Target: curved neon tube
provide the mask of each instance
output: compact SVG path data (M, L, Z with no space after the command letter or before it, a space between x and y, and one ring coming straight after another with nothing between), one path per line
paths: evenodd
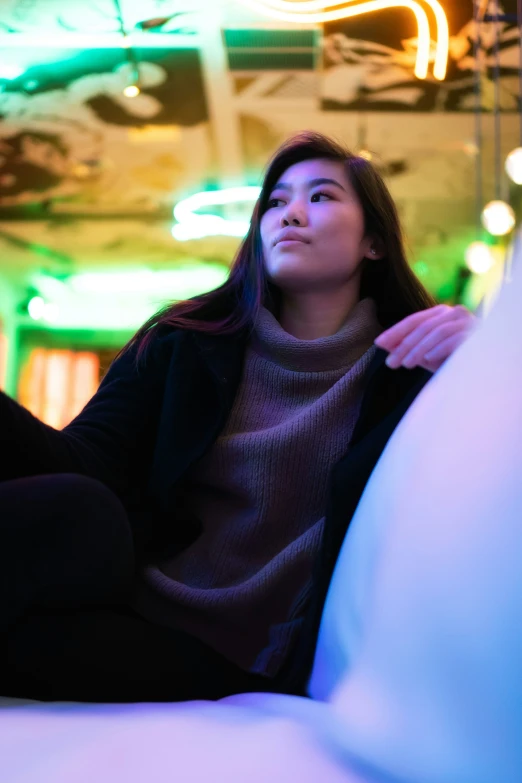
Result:
M238 237L244 237L248 231L251 221L239 220L230 220L214 214L198 214L196 210L206 207L216 206L242 202L255 202L261 193L261 188L257 186L245 186L197 193L177 203L173 210L174 217L178 221L171 231L174 238L180 241L220 235Z
M201 217L201 215L194 214L196 210L200 209L203 207L223 205L240 202L257 200L261 192L261 188L257 186L241 186L197 193L184 199L176 204L173 210L174 217L179 222Z
M438 0L412 0L422 10L421 3L425 3L432 11L435 17L437 26L437 41L434 66L434 77L440 80L445 79L449 49L449 31L447 19L445 12ZM268 8L290 13L294 12L300 16L309 12L320 11L340 5L347 6L360 0L305 0L288 2L288 0L259 0ZM402 3L395 3L396 7Z
M430 56L430 30L428 17L425 11L417 0L371 0L347 8L347 4L358 2L358 0L303 0L299 2L288 2L288 0L239 0L245 5L281 21L316 24L348 18L375 11L401 7L409 8L416 17L418 29L418 48L415 69L416 78L424 79L427 75ZM421 0L431 7L437 21L437 43L435 55L434 74L436 79L441 80L445 78L449 46L449 30L446 16L438 0ZM344 7L336 10L323 10L344 3Z

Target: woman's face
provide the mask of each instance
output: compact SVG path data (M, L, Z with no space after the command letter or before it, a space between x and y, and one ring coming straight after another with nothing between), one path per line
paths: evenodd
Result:
M371 257L372 239L365 236L363 210L346 174L343 163L324 159L315 159L297 163L286 170L269 195L266 212L262 216L260 226L265 266L269 279L285 292L293 293L334 289L341 285L359 283L363 258Z

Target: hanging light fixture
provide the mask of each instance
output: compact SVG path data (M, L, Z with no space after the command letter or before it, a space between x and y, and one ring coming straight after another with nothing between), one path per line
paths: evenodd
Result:
M502 18L500 13L499 0L494 0L494 13L486 18L494 23L495 29L493 48L493 56L494 60L493 71L494 102L493 111L494 137L494 199L485 205L480 214L480 220L485 229L493 236L500 237L509 234L514 227L516 222L514 210L502 197L501 133L500 88L500 47L499 24ZM478 59L481 53L480 24L484 18L488 5L486 0L474 0L475 39L476 43L475 53L477 58L476 63L476 77L477 146L479 150L482 144L481 113L482 109L480 83L481 60ZM479 158L477 175L478 185L477 196L482 199L482 184L481 161ZM477 199L477 207L481 203Z
M501 199L501 186L502 178L501 155L501 133L502 129L501 124L500 89L500 50L499 46L500 30L499 26L500 22L499 17L499 0L495 0L494 5L493 23L495 28L493 48L494 60L494 75L493 79L494 93L494 107L493 111L494 129L494 171L495 203L497 206L493 209L500 215L503 209L499 206ZM503 214L507 214L505 210Z
M512 150L507 157L505 164L505 169L507 174L514 183L519 185L522 184L522 0L517 0L517 22L519 30L519 99L518 103L519 117L519 146Z
M475 207L476 237L478 241L482 233L483 184L483 136L482 115L483 111L482 102L482 78L483 56L481 36L481 23L486 9L485 0L473 0L473 44L474 66L474 146L476 150L475 163Z
M125 28L122 12L119 0L114 0L114 4L122 38L121 45L125 51L127 63L130 67L131 75L129 83L123 88L123 95L128 98L136 98L141 92L139 84L139 68L135 53L132 48L130 39Z
M137 97L140 93L140 89L138 85L133 83L125 87L123 91L124 96L128 98L132 98Z

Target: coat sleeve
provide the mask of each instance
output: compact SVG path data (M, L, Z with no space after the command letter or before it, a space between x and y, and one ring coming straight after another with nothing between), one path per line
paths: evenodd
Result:
M152 344L143 365L136 366L136 350L133 346L114 361L96 393L76 418L61 431L42 422L14 400L0 392L0 443L2 455L0 462L0 481L34 475L64 472L81 474L100 480L124 499L153 449L168 364L168 343L162 338Z

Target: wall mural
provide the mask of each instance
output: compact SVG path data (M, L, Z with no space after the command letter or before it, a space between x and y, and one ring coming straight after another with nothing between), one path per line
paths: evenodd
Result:
M181 190L209 171L208 117L198 48L139 48L132 51L138 64L141 94L132 98L123 96L123 89L133 80L132 63L127 62L124 48L80 49L60 48L60 41L70 32L96 37L99 33L120 35L121 29L114 0L81 0L73 4L59 0L3 0L0 12L0 34L44 35L56 40L56 46L5 48L0 65L0 208L24 204L47 203L62 198L107 208L131 206L153 210L172 203L173 186ZM159 30L174 37L182 35L186 41L195 35L202 0L142 0L121 0L122 17L127 31Z
M445 80L441 83L430 77L421 81L414 76L413 69L417 48L417 32L413 15L406 9L391 9L325 25L324 57L325 71L322 83L322 105L325 110L404 111L430 112L453 111L469 112L474 108L473 0L447 0L443 3L449 25L450 43L448 70ZM495 64L495 49L496 27L498 23L501 84L501 106L504 111L517 111L519 52L519 32L516 22L517 0L499 0L501 14L512 15L513 21L487 22L481 26L481 44L483 52L482 98L484 109L491 109L493 100L493 75ZM489 3L488 13L494 14L496 4L495 0Z
M34 32L49 35L54 33L75 32L90 34L118 32L120 28L114 0L77 0L73 3L63 0L2 0L0 11L0 31L8 32L29 33ZM209 0L119 0L119 4L126 29L148 29L151 21L165 21L161 28L163 32L168 32L190 34L195 32L197 24L197 13L207 4Z
M145 208L171 202L173 184L179 187L208 169L207 113L198 50L179 49L138 51L141 94L133 98L124 97L122 90L130 80L129 65L122 61L121 50L82 51L53 51L53 62L32 67L0 93L0 207L66 197L75 197L86 203L141 205Z

